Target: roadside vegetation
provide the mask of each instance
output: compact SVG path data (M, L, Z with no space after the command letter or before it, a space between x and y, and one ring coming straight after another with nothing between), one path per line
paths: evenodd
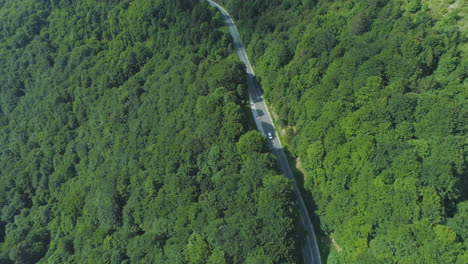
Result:
M468 82L467 8L463 1L392 0L286 1L253 1L227 0L222 2L235 19L267 99L277 115L277 122L286 133L284 139L291 154L299 160L304 173L304 193L311 198L309 205L315 214L321 230L330 240L330 254L324 258L329 263L468 263L468 171L467 166Z
M247 131L247 112L241 109L246 91L243 67L233 54L231 40L219 15L204 2L174 0L97 1L93 0L75 1L0 0L0 263L190 263L194 264L251 263L297 263L295 237L296 210L290 183L276 171L274 156L269 154L265 140L257 131Z

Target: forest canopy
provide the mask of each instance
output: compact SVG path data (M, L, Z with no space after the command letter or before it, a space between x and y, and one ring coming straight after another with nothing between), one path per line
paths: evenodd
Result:
M299 263L295 208L290 184L277 170L264 138L250 125L243 67L232 50L232 41L219 13L202 0L126 0L116 1L0 0L0 173L0 263ZM325 263L468 263L468 139L468 65L467 8L462 0L303 0L265 1L220 0L235 20L286 147L296 161L303 192L317 225Z
M246 91L243 68L230 48L231 40L219 15L204 2L185 0L86 1L0 0L0 176L0 263L213 263L297 263L295 226L296 210L291 197L291 184L276 171L274 156L268 153L265 139L249 125L245 106Z
M468 185L467 150L468 110L468 70L467 7L462 0L443 1L417 0L259 1L225 0L221 1L234 16L266 98L277 116L276 122L285 133L283 139L304 175L304 194L310 198L308 203L323 233L321 240L328 240L330 251L325 257L329 263L468 263Z

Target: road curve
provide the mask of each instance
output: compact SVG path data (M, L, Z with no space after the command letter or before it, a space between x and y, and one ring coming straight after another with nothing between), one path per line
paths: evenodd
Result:
M225 23L229 30L234 42L234 47L239 58L246 66L247 79L249 90L249 96L251 108L258 129L262 134L266 136L271 132L273 139L270 141L273 152L277 158L283 174L292 182L297 205L299 210L301 223L304 227L305 233L302 243L302 248L304 263L309 264L321 264L321 260L316 237L314 231L308 212L300 192L289 165L281 143L274 126L271 116L265 103L259 86L255 78L254 72L242 43L236 27L228 12L221 6L211 0L207 0L210 5L216 7L223 15Z

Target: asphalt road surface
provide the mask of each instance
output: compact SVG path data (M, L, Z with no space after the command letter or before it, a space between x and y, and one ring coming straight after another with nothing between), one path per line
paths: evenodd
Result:
M314 231L308 212L296 182L294 178L282 146L280 140L277 135L274 124L263 98L261 90L255 78L255 75L245 50L240 39L237 29L232 19L227 11L220 5L210 0L207 0L209 4L215 7L221 11L223 15L225 23L229 30L233 38L234 43L234 47L239 58L246 65L247 79L249 90L249 96L251 108L258 129L262 134L266 136L271 132L273 139L269 140L273 152L277 157L279 164L284 175L291 180L294 188L294 192L296 199L296 203L299 210L301 223L305 232L302 243L302 248L304 263L309 264L321 264L321 260L316 237Z

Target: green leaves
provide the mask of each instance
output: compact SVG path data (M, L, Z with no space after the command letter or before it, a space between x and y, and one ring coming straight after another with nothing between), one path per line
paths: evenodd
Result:
M244 263L259 252L266 263L283 263L294 258L293 222L295 209L289 204L290 186L288 182L262 180L275 174L275 159L268 153L265 140L258 132L247 131L245 111L241 106L247 95L244 66L227 47L230 37L221 30L222 21L205 1L190 1L148 0L97 2L92 0L71 4L66 1L25 1L0 3L0 64L0 156L0 262L30 263L43 262L66 263ZM273 209L259 199L264 196L277 204ZM268 228L273 228L274 236L268 236Z
M461 213L467 196L466 163L466 86L463 82L466 70L466 36L454 33L463 22L453 19L459 8L439 19L433 15L444 11L448 4L437 8L429 0L430 10L420 0L402 1L319 1L309 9L312 1L303 1L303 8L283 0L279 8L277 3L269 3L264 12L256 16L242 10L257 3L242 4L228 0L227 6L239 16L241 36L251 42L248 47L257 63L257 73L266 97L276 111L278 122L287 134L288 149L297 155L304 170L304 187L312 198L322 229L326 232L332 232L343 251L332 253L327 261L331 263L412 263L463 262L466 258L466 237L461 238L463 213L455 214L455 206ZM284 46L295 56L286 61Z
M199 234L195 233L192 233L188 239L188 243L186 247L184 252L188 263L193 264L199 264L206 263L209 251L208 246L204 240Z
M240 137L239 141L236 146L237 148L238 153L245 156L252 155L265 152L267 150L265 138L257 131L250 131Z
M451 228L453 230L465 241L467 240L468 236L468 206L468 202L465 201L460 203L457 206L456 212L453 218L448 221L448 224Z

